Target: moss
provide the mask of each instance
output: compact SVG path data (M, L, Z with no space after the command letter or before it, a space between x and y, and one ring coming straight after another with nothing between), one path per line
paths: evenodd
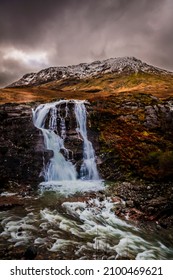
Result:
M169 151L156 150L158 151L153 151L148 154L145 160L143 170L144 171L148 173L152 174L152 176L156 175L158 179L162 179L166 180L172 178L173 178L173 151Z
M166 156L162 155L168 150L173 150L173 136L170 130L151 130L146 128L145 123L145 107L150 105L151 106L162 102L149 95L141 93L134 94L128 93L129 94L122 93L122 95L97 98L97 100L93 100L95 116L92 120L92 124L94 127L98 127L100 152L106 154L109 159L112 155L117 156L118 160L115 164L119 164L120 173L127 178L128 176L141 178L149 180L165 180L169 177L170 172L165 172L160 170L165 170L167 165L166 160ZM107 161L107 171L109 166L112 168L111 163ZM171 162L171 155L169 153L168 161ZM160 116L160 122L161 120L162 116Z
M165 152L160 154L159 159L159 163L160 173L165 177L169 177L173 178L173 151L167 151Z
M152 164L158 164L159 158L162 152L160 151L153 151L148 154L147 163Z

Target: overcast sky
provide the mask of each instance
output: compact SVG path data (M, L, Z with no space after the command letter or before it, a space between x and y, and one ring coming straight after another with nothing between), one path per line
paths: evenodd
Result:
M44 68L51 66L68 65L91 61L123 56L134 56L148 63L173 71L173 0L61 0L0 0L0 87L4 86L18 79L25 74L31 72L36 72Z

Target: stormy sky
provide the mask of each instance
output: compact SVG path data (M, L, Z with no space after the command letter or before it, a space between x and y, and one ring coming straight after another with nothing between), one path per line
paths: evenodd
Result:
M173 71L173 0L0 0L0 88L18 79L25 74L31 72L36 72L44 68L51 66L68 65L122 56L134 56L148 63Z

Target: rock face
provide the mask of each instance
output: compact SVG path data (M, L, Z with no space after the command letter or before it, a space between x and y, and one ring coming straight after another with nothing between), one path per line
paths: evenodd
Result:
M76 78L78 79L92 77L96 76L100 74L113 73L121 74L122 73L130 74L131 73L148 73L165 75L166 74L170 74L172 73L147 64L138 59L131 57L121 57L119 58L113 58L102 61L97 61L90 63L82 63L78 65L54 67L49 67L51 68L44 69L37 73L30 73L25 75L19 80L15 82L7 87L15 87L32 86L39 85L53 81L67 79L72 78Z
M91 125L97 132L99 136L99 153L100 163L99 165L102 176L107 179L114 180L123 180L126 178L136 177L148 180L160 181L161 180L168 180L173 178L173 121L172 100L162 101L152 96L144 94L123 94L116 96L110 96L106 98L97 98L97 100L92 102Z
M172 130L173 116L172 103L169 103L169 102L165 104L159 104L152 106L146 106L145 109L146 120L145 125L148 129L157 129L159 128L166 131L166 129L167 129L171 128Z
M31 106L25 105L6 104L0 106L0 157L0 170L1 186L6 185L9 181L13 181L26 184L32 184L33 186L39 182L39 174L42 167L43 142L42 137L39 130L34 127L32 120L32 113Z

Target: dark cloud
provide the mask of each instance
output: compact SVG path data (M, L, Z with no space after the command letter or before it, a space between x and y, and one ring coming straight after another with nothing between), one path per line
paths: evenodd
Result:
M123 56L135 56L155 65L173 70L173 60L172 55L173 35L172 15L173 7L172 0L94 0L39 0L35 1L31 0L1 0L0 15L0 83L1 86L11 82L27 72L33 71L37 71L42 68L52 66L73 64L112 57Z

